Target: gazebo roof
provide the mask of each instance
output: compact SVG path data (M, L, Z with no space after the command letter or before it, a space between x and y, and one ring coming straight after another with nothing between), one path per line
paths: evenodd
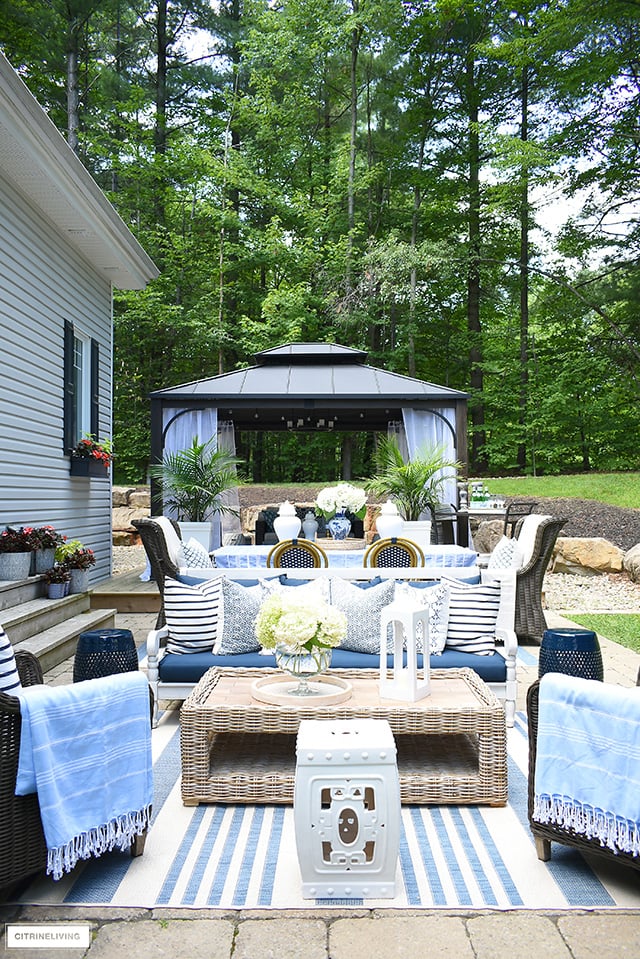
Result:
M151 393L152 399L161 401L163 406L198 408L202 404L219 407L221 418L230 417L239 429L285 429L293 426L309 428L322 428L330 419L335 429L385 429L389 420L401 418L401 407L427 408L450 407L466 400L468 394L404 375L390 372L366 364L367 352L331 343L291 343L257 353L254 366Z

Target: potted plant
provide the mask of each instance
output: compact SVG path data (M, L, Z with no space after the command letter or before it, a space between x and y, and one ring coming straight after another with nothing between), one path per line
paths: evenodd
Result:
M33 537L36 544L35 553L35 573L39 574L43 573L53 566L55 558L55 551L58 545L64 542L65 538L62 534L58 533L53 526L49 525L34 528L33 533Z
M27 578L30 574L31 560L32 554L37 545L33 527L19 527L7 526L5 530L0 533L0 580L19 580Z
M95 557L92 550L84 547L79 540L72 540L59 545L56 550L56 560L66 566L70 573L70 593L86 592L88 588L88 578L89 570L95 563Z
M190 535L199 540L206 549L210 550L211 528L210 518L217 513L237 513L234 509L224 502L223 495L240 484L236 468L241 461L225 450L217 449L213 439L205 443L200 443L196 435L190 447L182 451L165 453L162 462L151 466L149 472L151 478L159 483L159 490L154 495L154 507L161 512L167 508L174 512L185 539Z
M446 470L459 469L460 465L457 461L448 459L442 445L421 448L412 460L405 462L395 437L381 437L375 455L376 475L367 482L366 488L377 496L387 496L395 503L405 523L403 532L407 537L425 545L429 544L430 529L421 529L416 525L422 522L421 517L427 513L432 516L440 500L443 485L447 479ZM413 524L407 529L407 523Z
M70 581L71 576L69 568L63 563L61 564L55 564L44 572L44 578L48 585L48 597L52 599L62 598L66 593L67 585Z
M91 435L86 434L71 451L70 470L71 475L103 475L107 472L114 458L111 440L105 439L100 442Z
M328 521L327 526L333 538L339 540L346 538L351 530L351 522L346 515L347 511L360 519L365 516L367 496L364 490L349 483L344 482L333 486L324 488L318 493L315 503L317 508Z

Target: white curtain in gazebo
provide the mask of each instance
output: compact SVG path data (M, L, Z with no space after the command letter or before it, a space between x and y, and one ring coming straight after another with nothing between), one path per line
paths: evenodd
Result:
M443 447L445 458L452 460L457 459L455 441L456 414L455 409L442 407L433 411L407 408L402 409L404 427L409 456L412 458L419 454L420 448L437 446ZM450 469L441 471L446 478L442 488L442 502L457 505L457 494L456 471Z
M240 505L238 488L234 488L225 492L222 498L224 505L233 510L233 513L223 513L221 517L223 542L228 542L241 533L241 525L239 513ZM218 428L218 447L234 456L236 453L234 424L232 420L219 421Z
M164 454L171 452L178 452L191 446L196 436L200 443L207 442L213 437L218 442L217 437L218 417L216 408L212 408L193 410L185 410L178 408L164 408L163 417ZM210 548L216 548L221 545L221 526L219 513L210 517L212 525L212 532ZM165 510L165 515L170 515L171 510Z

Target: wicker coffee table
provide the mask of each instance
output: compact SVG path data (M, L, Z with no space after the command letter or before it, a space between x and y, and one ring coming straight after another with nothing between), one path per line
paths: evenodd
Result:
M335 670L336 674L348 680L354 689L350 700L336 705L272 705L253 700L250 689L254 680L265 675L265 669L213 668L204 675L180 709L183 804L209 803L293 803L296 735L301 719L387 719L396 739L402 802L414 804L476 804L505 805L507 798L506 732L504 709L495 695L472 669L433 670L431 695L415 703L380 699L378 670Z

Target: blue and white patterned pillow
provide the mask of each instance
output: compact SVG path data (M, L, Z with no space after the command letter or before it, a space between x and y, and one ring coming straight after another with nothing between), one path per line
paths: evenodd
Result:
M186 542L182 542L180 549L180 555L179 566L190 568L210 568L213 566L209 554L202 544L192 537Z
M495 651L495 632L500 603L500 595L501 587L499 581L476 585L468 585L443 577L443 581L449 593L449 613L446 646L468 654L489 655Z
M337 577L330 577L330 602L347 615L347 634L341 643L340 648L358 652L380 654L380 622L382 609L392 601L395 587L394 581L390 579L368 589L361 589L348 582Z
M439 655L443 652L447 638L449 611L449 592L445 584L435 582L431 588L415 588L408 583L399 581L396 585L395 592L395 600L408 600L416 604L427 606L429 611L429 649L431 654ZM418 629L416 645L418 653L424 653L422 630Z
M523 555L517 539L503 536L495 546L489 558L487 568L490 569L517 569L521 568Z
M0 690L6 693L13 695L22 687L16 664L13 648L4 630L0 625Z
M265 592L262 584L246 587L224 577L222 586L223 606L222 625L217 644L214 646L213 653L219 655L229 655L259 651L261 647L255 636L254 629L255 623Z
M181 654L211 651L219 638L220 618L222 607L222 576L191 585L168 577L165 578L164 599L165 618L169 633L166 647L167 652Z

